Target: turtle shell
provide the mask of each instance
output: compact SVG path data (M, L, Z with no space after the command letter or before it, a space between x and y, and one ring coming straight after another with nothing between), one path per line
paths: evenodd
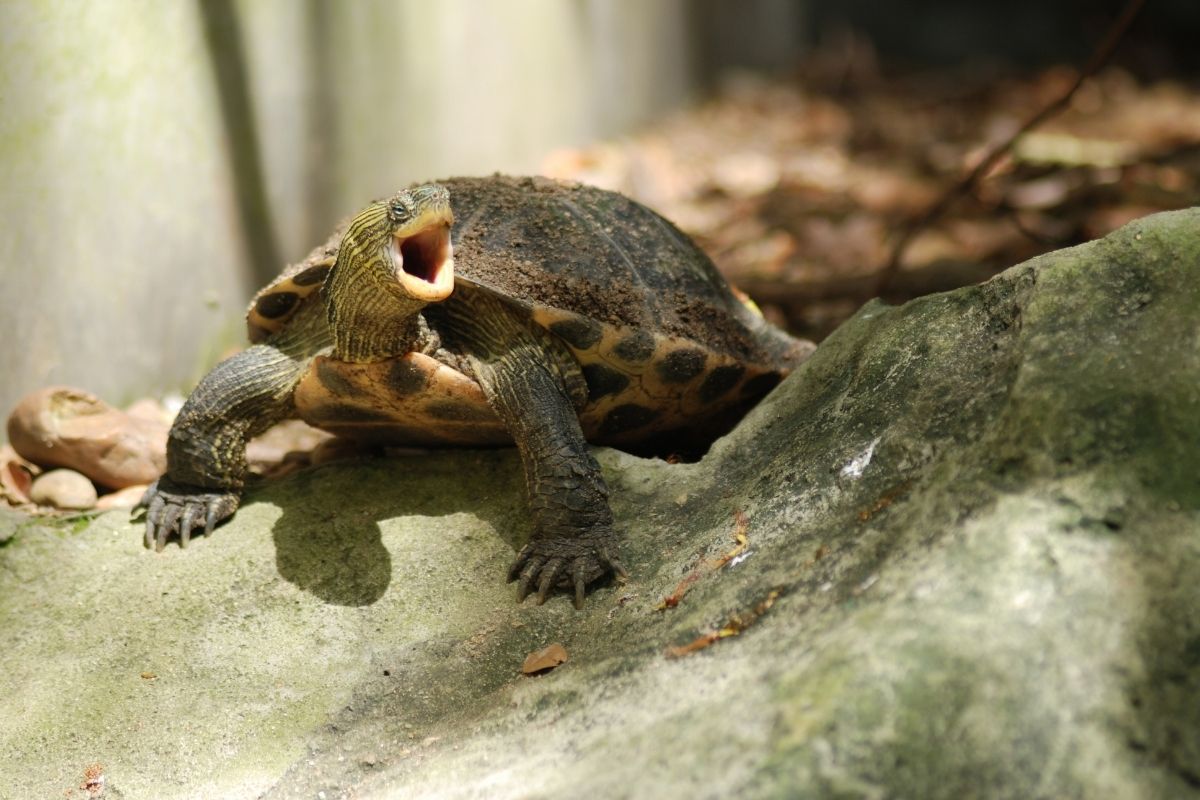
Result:
M668 221L622 194L544 179L498 177L445 179L455 220L452 232L456 291L485 291L516 307L564 343L580 362L588 394L579 416L589 440L624 445L708 419L757 399L811 351L813 345L793 339L767 324L750 305L737 297L702 250ZM396 358L373 364L350 364L318 356L295 393L297 408L305 420L336 433L406 444L490 444L509 440L475 383L449 365L421 354L396 353ZM284 326L304 304L314 302L334 259L340 234L263 289L252 304L248 321L252 340L260 341Z
M287 268L273 281L256 294L247 311L248 338L254 344L260 343L284 328L305 304L319 301L319 292L336 260L339 244L348 222L343 222L325 243L317 247L302 261Z
M540 315L570 345L584 349L597 340L603 327L627 329L653 335L689 340L713 352L727 353L747 361L774 363L796 357L789 352L798 343L763 322L761 316L737 297L705 253L674 225L650 209L616 192L543 178L493 178L459 178L442 182L449 190L456 222L452 233L457 277L484 285L515 302L546 312Z

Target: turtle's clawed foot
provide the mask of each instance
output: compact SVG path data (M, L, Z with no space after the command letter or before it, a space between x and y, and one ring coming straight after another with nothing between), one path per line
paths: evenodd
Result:
M537 603L542 604L555 587L573 589L575 608L582 608L587 585L609 574L614 574L623 579L628 575L619 557L615 533L609 528L580 534L536 537L523 547L510 567L508 574L509 582L518 581L518 603L536 591Z
M146 508L145 546L161 551L172 534L178 533L181 548L187 546L194 530L202 527L205 535L210 534L216 525L233 514L239 503L238 493L231 491L213 490L177 484L164 476L150 486L136 508Z

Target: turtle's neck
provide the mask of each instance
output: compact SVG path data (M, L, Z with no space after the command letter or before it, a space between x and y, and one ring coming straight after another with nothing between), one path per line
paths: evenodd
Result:
M342 240L337 259L323 290L334 347L333 357L352 362L377 361L410 351L417 346L420 332L419 313L426 303L407 294L397 281L388 251L391 234L385 207L378 204L361 213L351 224Z

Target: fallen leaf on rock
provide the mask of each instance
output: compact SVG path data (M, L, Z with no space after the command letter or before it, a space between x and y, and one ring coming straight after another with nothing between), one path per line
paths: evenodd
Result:
M721 568L743 553L748 548L748 537L746 532L748 527L748 520L742 511L736 511L735 516L735 526L734 533L735 547L718 558L703 561L686 575L676 586L672 593L663 599L655 609L660 611L676 607L691 586L703 577Z
M747 628L756 622L768 611L783 592L781 587L772 590L750 610L733 614L720 629L703 634L684 645L667 649L666 654L667 658L678 658L706 648L720 640L741 634Z
M102 797L105 791L106 780L104 772L104 765L97 763L93 763L85 768L84 773L84 779L79 788L86 791L90 797L97 798Z
M567 652L561 644L555 643L531 653L526 658L522 666L522 672L527 675L534 675L543 674L566 662L568 658Z
M43 467L66 467L82 473L98 484L116 489L132 485L150 483L166 470L165 454L168 425L163 422L134 417L108 405L92 394L75 388L58 386L41 389L26 396L19 402L8 419L7 432L10 443L21 456Z
M912 480L907 480L890 488L881 495L877 499L871 506L858 512L858 520L864 523L870 520L875 514L888 508L912 486Z

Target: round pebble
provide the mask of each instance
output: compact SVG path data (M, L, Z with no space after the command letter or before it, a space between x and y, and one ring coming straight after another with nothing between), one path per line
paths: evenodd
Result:
M45 473L34 480L29 493L32 500L39 505L46 505L61 509L82 510L94 507L98 499L96 489L88 478L80 473L67 469L56 469Z

